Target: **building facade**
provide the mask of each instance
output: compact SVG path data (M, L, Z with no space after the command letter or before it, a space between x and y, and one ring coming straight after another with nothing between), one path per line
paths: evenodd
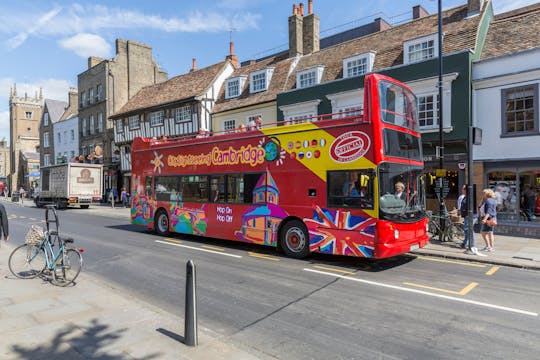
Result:
M39 145L39 128L43 107L43 98L41 92L33 97L29 97L26 93L22 96L18 96L16 85L14 85L10 92L9 104L10 114L10 168L7 181L10 193L18 189L25 184L25 174L22 170L20 161L23 153L36 153L36 150Z
M492 188L497 196L499 221L498 232L540 237L540 211L536 211L539 215L536 219L534 213L524 216L526 205L525 197L531 197L529 188L536 193L537 201L540 184L540 140L539 103L540 71L537 65L540 61L540 40L537 35L540 30L540 5L536 4L509 12L497 15L490 27L481 59L473 64L472 84L474 93L473 114L474 125L482 130L482 144L473 146L474 172L474 182L478 188ZM512 38L512 42L505 41Z
M115 145L113 123L109 117L125 105L129 99L145 86L159 83L167 80L167 73L162 71L152 57L152 47L135 41L116 39L116 55L111 61L93 57L88 58L88 69L78 75L79 105L79 152L87 161L104 164L104 190L114 187L122 188L123 184L123 178L120 171L120 149ZM102 151L102 155L95 152L96 146Z
M54 165L56 163L55 158L55 139L53 129L53 125L60 120L66 109L69 106L67 102L49 99L45 99L43 107L43 112L39 128L40 136L39 152L40 154L40 163L44 166Z

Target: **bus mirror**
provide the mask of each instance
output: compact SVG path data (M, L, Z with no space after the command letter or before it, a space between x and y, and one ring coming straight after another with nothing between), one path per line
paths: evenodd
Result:
M369 182L369 175L361 175L360 178L360 183L362 187L367 187Z

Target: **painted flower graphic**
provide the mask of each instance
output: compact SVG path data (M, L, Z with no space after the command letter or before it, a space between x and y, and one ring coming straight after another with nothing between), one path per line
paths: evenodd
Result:
M159 172L157 173L161 174L161 170L164 165L164 164L162 160L163 154L159 155L158 154L156 151L152 151L154 152L154 159L149 162L154 165L154 173Z

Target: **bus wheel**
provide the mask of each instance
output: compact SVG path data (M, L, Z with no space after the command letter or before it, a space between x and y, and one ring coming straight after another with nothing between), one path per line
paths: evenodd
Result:
M293 220L286 223L281 231L280 242L281 247L286 255L290 257L297 258L304 258L308 256L310 252L309 247L309 238L305 226L302 222L297 220Z
M159 210L156 215L154 221L154 228L157 234L161 236L167 236L169 233L169 220L167 215L165 211L163 210Z

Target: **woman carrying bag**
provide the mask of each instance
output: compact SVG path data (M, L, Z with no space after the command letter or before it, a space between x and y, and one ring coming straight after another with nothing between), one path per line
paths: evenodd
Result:
M486 245L482 251L490 252L494 251L494 228L497 224L496 215L496 208L497 202L495 193L490 189L484 189L482 193L483 197L482 209L484 214L482 215L481 220L482 225L481 230L481 235Z

